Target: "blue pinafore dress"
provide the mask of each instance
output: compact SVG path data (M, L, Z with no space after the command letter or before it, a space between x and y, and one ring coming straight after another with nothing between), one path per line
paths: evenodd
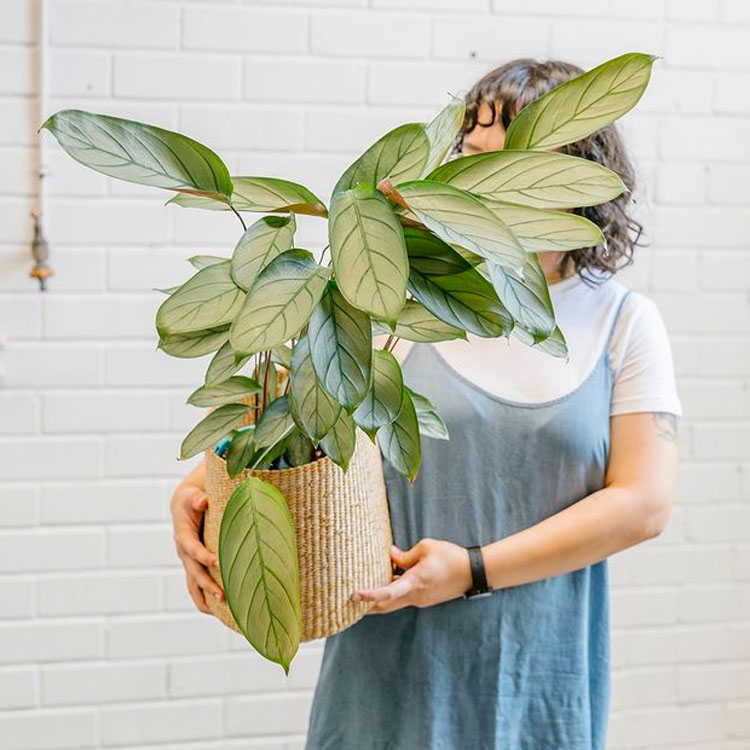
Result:
M494 591L491 596L465 600L460 598L427 608L406 607L390 613L368 615L348 629L327 638L309 720L306 750L605 750L610 694L610 637L607 559L590 566L546 579ZM536 404L515 403L489 394L455 371L430 343L414 343L402 365L406 383L432 400L446 422L451 440L423 438L421 469L413 485L383 462L395 544L406 550L425 536L465 545L486 544L532 526L603 487L609 451L609 424L613 377L609 354L610 330L606 345L589 375L574 391L554 400ZM622 299L612 326L613 330L622 307Z

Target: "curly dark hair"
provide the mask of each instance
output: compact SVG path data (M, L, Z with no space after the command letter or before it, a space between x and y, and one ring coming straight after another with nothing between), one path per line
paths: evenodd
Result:
M616 126L612 124L577 142L563 147L563 152L597 162L611 169L620 176L628 190L616 198L604 204L575 209L574 213L581 215L598 225L604 234L606 246L588 247L566 252L562 256L558 271L565 277L572 263L575 272L590 283L601 282L632 262L635 246L641 246L642 225L630 215L629 209L635 184L634 170ZM453 154L460 152L464 137L477 126L488 127L499 121L506 130L514 116L530 103L553 88L583 73L582 69L575 65L557 60L539 61L528 58L519 58L493 69L476 82L465 97L466 112L463 124L453 145ZM479 122L479 107L483 103L490 107L492 118L489 122Z

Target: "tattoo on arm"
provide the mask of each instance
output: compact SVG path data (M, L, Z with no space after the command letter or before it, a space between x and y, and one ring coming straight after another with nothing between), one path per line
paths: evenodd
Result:
M659 437L667 441L673 442L677 440L678 433L679 417L674 414L666 412L655 412L652 414Z

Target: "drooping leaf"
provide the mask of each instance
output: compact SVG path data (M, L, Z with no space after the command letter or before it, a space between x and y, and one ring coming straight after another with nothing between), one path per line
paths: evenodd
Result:
M377 432L376 438L382 454L397 471L403 475L412 483L416 477L421 460L421 446L418 422L414 405L408 391L404 388L402 404L397 418L392 422L381 427Z
M203 268L182 285L159 306L156 316L156 326L161 336L198 332L232 323L242 306L245 294L233 281L230 274L230 261L224 261Z
M351 305L374 316L393 321L404 302L408 275L408 263L402 230L386 198L371 186L363 185L337 193L333 199L329 221L329 239L332 258L339 290Z
M412 267L410 274L409 289L416 299L434 315L448 324L482 337L495 337L509 334L513 326L513 320L508 311L500 301L491 283L473 268L460 273L443 276L427 276L420 273Z
M325 205L315 194L305 187L297 183L277 178L250 176L232 176L234 188L230 198L231 206L236 210L242 212L279 213L293 213L324 217L328 215ZM167 202L184 207L212 210L231 210L228 204L202 196L179 194Z
M239 628L251 644L263 657L281 665L286 674L299 646L302 632L298 557L293 520L286 499L277 488L255 477L249 477L240 484L232 494L222 517L219 539L219 559L222 582L229 608Z
M311 317L308 326L308 336L313 365L319 381L328 393L334 397L338 403L350 410L359 404L367 391L370 375L372 338L370 318L367 314L349 304L333 281L329 281L326 290Z
M227 471L230 477L235 477L247 467L255 453L254 438L254 424L239 430L232 437L227 449L226 460Z
M232 193L233 187L227 168L217 154L205 146L186 136L154 126L120 118L77 110L61 110L48 118L42 126L53 134L65 152L75 160L96 171L125 181L172 190L205 195L219 201L226 201Z
M522 109L509 125L505 139L505 147L509 149L532 149L549 150L578 141L613 122L635 106L648 85L655 56L639 53L627 53L604 63L581 75L557 86Z
M292 353L290 376L290 407L296 424L316 444L330 431L340 414L342 406L326 392L319 380L314 369L308 335L297 340Z
M420 434L429 437L440 439L449 439L448 429L431 401L425 396L407 388L409 394L414 405L417 417Z
M514 319L517 327L521 327L532 335L535 344L550 336L556 325L553 307L543 269L537 254L529 254L522 278L511 270L503 268L491 262L486 262L490 278L499 297Z
M236 361L234 350L228 341L221 346L212 359L207 370L204 381L205 385L210 386L221 382L232 376L244 366L250 357L246 357L240 361Z
M486 206L507 225L527 252L564 251L603 245L605 241L602 231L596 224L581 216L569 212L546 210L486 199L482 199Z
M454 96L449 104L444 107L433 120L426 125L425 129L430 145L430 151L424 168L420 176L424 176L437 167L443 160L450 149L463 123L465 112L465 104L463 100Z
M211 329L185 334L169 334L159 339L158 347L171 356L182 358L194 358L206 355L219 349L228 339L228 325L218 329Z
M201 451L215 444L226 435L242 421L250 407L244 404L232 403L217 407L199 422L195 426L184 439L181 446L180 458L184 459L192 457Z
M188 258L188 261L197 269L201 269L211 265L228 261L229 259L224 257L211 255L195 255Z
M357 187L358 182L376 186L382 179L388 177L392 182L403 181L419 177L423 170L430 152L430 143L424 125L417 123L411 123L399 126L382 137L370 147L348 167L336 183L332 194Z
M255 381L248 377L242 376L234 376L212 386L203 386L194 391L187 399L187 403L195 406L204 407L217 406L238 401L244 397L260 392L262 387Z
M614 199L627 188L616 173L593 161L556 152L515 150L504 150L490 151L459 158L440 166L428 176L429 180L445 183L468 191L480 197L533 207L566 209L599 204Z
M373 329L375 333L392 334L399 338L415 342L435 342L467 337L465 331L441 320L434 315L415 299L408 299L400 312L393 331L387 326L377 321L373 323Z
M286 369L289 370L291 366L291 355L292 351L290 347L284 344L282 344L271 349L271 354L272 362L280 365Z
M266 407L256 425L255 430L254 441L257 448L263 448L275 445L290 433L294 426L294 422L289 407L289 402L287 396L282 396L269 403Z
M517 325L512 331L512 335L526 345L531 346L538 350L557 358L568 359L569 355L567 344L563 334L559 326L556 326L552 334L541 342L535 343L532 335Z
M403 228L410 268L417 270L421 274L427 276L443 276L461 272L470 268L471 264L464 259L455 248L448 244L431 232L426 230L407 226Z
M369 389L363 401L352 414L354 420L371 438L377 430L396 419L402 406L403 400L403 376L399 363L391 353L380 349L373 350L372 375Z
M230 340L236 356L246 356L262 350L271 349L287 341L305 325L323 293L330 270L318 265L309 250L293 249L280 254L261 271L246 298L230 329Z
M296 221L293 215L287 216L273 216L263 217L251 225L244 233L235 247L231 261L231 274L236 284L245 290L249 290L261 270L272 260L283 252L292 248L294 234L296 230Z
M483 257L513 268L520 269L525 261L525 253L519 242L505 224L471 193L449 184L419 180L397 185L396 189L414 215L430 230L445 242L457 244Z
M334 425L320 442L320 446L328 457L344 471L348 469L349 463L356 447L356 428L354 420L343 408Z

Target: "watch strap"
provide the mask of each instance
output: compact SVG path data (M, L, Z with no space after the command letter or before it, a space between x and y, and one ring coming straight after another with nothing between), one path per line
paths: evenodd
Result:
M487 581L482 551L480 545L466 546L469 556L472 579L472 585L464 594L465 599L488 594L492 592Z

